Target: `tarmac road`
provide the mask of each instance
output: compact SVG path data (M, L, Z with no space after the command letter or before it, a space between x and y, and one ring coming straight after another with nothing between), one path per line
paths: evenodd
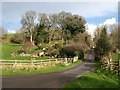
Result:
M94 50L92 49L87 52L86 60L80 64L71 68L65 70L54 72L43 74L27 75L16 75L6 76L2 76L2 88L60 88L64 86L66 84L74 79L79 77L85 73L90 72L94 70L92 66L94 63L93 64L94 58Z

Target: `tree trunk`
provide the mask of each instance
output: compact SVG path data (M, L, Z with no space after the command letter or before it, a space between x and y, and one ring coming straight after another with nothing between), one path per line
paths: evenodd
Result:
M32 33L30 36L30 41L32 44Z
M62 38L62 42L64 42L63 36Z
M34 44L32 34L30 36L30 41L33 46Z
M51 35L49 35L49 44L51 41Z
M51 36L50 32L51 34L50 28L48 28L49 34L49 38L48 36L49 40L48 38L50 44L51 40Z
M64 42L64 38L63 31L62 29L61 35L62 37L61 38L62 42Z

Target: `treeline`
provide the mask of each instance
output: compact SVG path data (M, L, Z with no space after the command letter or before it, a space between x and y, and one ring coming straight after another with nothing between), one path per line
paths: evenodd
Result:
M76 15L74 15L68 12L65 12L63 11L59 13L51 14L40 13L38 14L34 11L28 11L22 16L21 20L22 28L15 34L13 38L11 38L11 42L18 43L23 43L27 40L28 40L33 44L38 45L43 42L48 43L52 41L53 40L61 40L65 41L66 44L67 42L67 41L73 38L79 33L84 33L86 29L85 26L86 22L84 18L84 17L74 14ZM86 32L86 42L88 43L87 39L90 39L90 34L89 36ZM82 39L82 36L81 37Z
M76 54L76 51L80 51L77 54L82 53L80 52L88 49L88 48L92 47L92 41L91 36L87 33L86 28L85 26L86 22L85 18L79 15L70 13L71 12L67 12L61 11L63 12L53 14L37 13L35 11L29 10L31 11L28 11L24 14L23 15L21 19L22 28L16 32L12 38L11 37L11 42L14 43L24 44L29 41L30 41L32 45L34 45L38 47L38 49L43 49L41 48L43 44L44 43L48 43L48 44L52 42L53 41L57 41L61 40L63 42L54 45L52 46L56 46L59 48L55 48L53 49L48 51L53 51L58 52L54 49L58 49L62 51L58 51L64 53L69 56L67 53L71 53L69 54L75 56ZM72 48L70 51L69 48ZM49 48L47 47L49 50L50 48L49 46Z

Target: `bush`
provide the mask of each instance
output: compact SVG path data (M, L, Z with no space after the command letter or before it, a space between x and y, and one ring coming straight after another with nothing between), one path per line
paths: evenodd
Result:
M60 56L63 57L74 57L75 55L74 49L73 51L72 49L68 47L65 47L61 49L60 52Z
M19 36L15 35L10 39L10 42L14 43L19 44L23 41L19 38L17 37Z
M25 53L23 49L21 49L17 51L18 54Z
M55 49L59 49L63 47L63 44L61 43L55 43L54 47Z
M57 50L54 50L46 52L46 56L48 56L53 57L51 56L57 57L59 55L59 51Z
M28 53L32 50L31 49L33 46L30 41L26 41L26 42L22 44L23 51L26 53Z
M83 50L80 50L75 52L79 59L80 59L84 58L84 54Z
M77 56L80 58L84 58L84 53L80 46L77 44L74 44L66 46L60 50L60 53L61 57L69 57L67 58Z
M41 49L46 48L46 44L41 44L37 46L40 50Z

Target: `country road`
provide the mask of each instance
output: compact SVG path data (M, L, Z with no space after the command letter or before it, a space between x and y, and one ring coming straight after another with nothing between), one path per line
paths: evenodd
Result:
M16 75L6 76L2 76L2 88L60 88L62 87L67 83L78 77L79 77L83 74L87 72L95 70L92 67L94 59L94 50L92 49L88 51L86 56L86 60L80 64L71 68L65 70L54 72L43 74L27 75Z

